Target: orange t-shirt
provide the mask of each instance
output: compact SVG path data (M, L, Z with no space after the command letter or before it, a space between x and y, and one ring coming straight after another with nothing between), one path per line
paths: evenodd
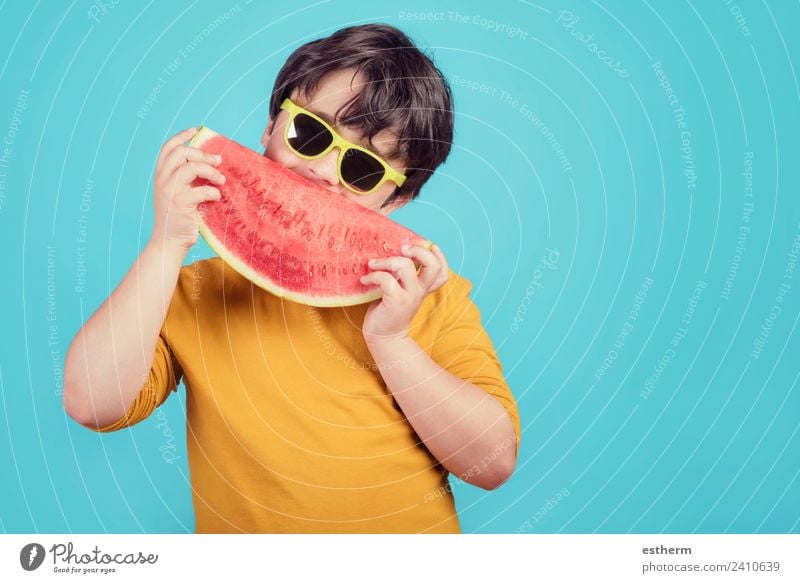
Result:
M348 532L458 533L460 529L446 471L423 444L389 392L364 341L361 328L367 305L338 308L316 308L284 300L250 283L218 257L183 266L157 344L150 376L124 418L99 430L116 431L146 419L184 379L186 388L187 446L197 533ZM496 396L510 414L519 445L520 427L517 408L490 340L481 324L479 311L469 297L471 284L451 271L447 284L427 296L411 324L410 335L441 367Z

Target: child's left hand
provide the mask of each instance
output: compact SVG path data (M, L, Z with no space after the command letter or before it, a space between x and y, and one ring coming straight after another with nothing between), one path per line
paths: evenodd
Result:
M367 309L362 329L366 342L371 343L408 337L410 323L427 295L443 286L447 281L449 274L447 262L439 247L434 245L431 250L418 246L405 247L401 250L403 256L379 258L370 260L369 267L374 270L361 278L363 284L380 286L383 293L382 298L373 302ZM421 266L419 274L412 259L417 259Z

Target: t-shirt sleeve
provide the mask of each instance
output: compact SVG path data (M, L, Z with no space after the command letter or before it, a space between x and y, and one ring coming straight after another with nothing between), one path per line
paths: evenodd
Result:
M136 398L124 416L115 422L105 427L94 429L98 432L113 432L136 424L145 419L159 406L167 399L171 392L175 391L183 375L183 371L171 350L164 336L164 327L157 338L153 363L147 379Z
M444 294L443 306L446 311L441 329L432 348L431 357L441 366L452 374L477 386L498 399L508 413L515 431L517 452L521 438L521 428L518 410L514 396L504 377L502 367L490 338L482 324L479 309L469 296L473 284L451 271L451 281L441 290Z

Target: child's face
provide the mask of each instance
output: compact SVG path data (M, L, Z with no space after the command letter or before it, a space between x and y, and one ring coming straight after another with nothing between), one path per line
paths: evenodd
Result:
M365 195L359 195L349 190L339 182L337 167L339 148L334 148L323 157L312 160L306 160L294 154L284 140L285 126L289 114L285 111L281 111L276 120L270 120L261 140L265 148L264 155L333 192L346 196L361 205L386 215L404 205L404 201L396 201L384 208L380 208L396 188L396 184L388 180L375 191ZM352 68L329 73L322 78L311 98L306 98L295 91L290 97L294 103L328 120L333 120L337 111L361 88L361 79L357 76L354 80ZM371 145L359 133L349 128L334 126L337 132L346 140L364 146L383 159L399 172L405 172L403 161L388 158L382 153L391 150L396 137L386 129L374 137Z

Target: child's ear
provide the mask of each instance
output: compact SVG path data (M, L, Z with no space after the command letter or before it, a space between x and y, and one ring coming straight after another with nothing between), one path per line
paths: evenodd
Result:
M270 118L267 126L261 138L261 143L266 150L271 135L274 124L274 119Z

